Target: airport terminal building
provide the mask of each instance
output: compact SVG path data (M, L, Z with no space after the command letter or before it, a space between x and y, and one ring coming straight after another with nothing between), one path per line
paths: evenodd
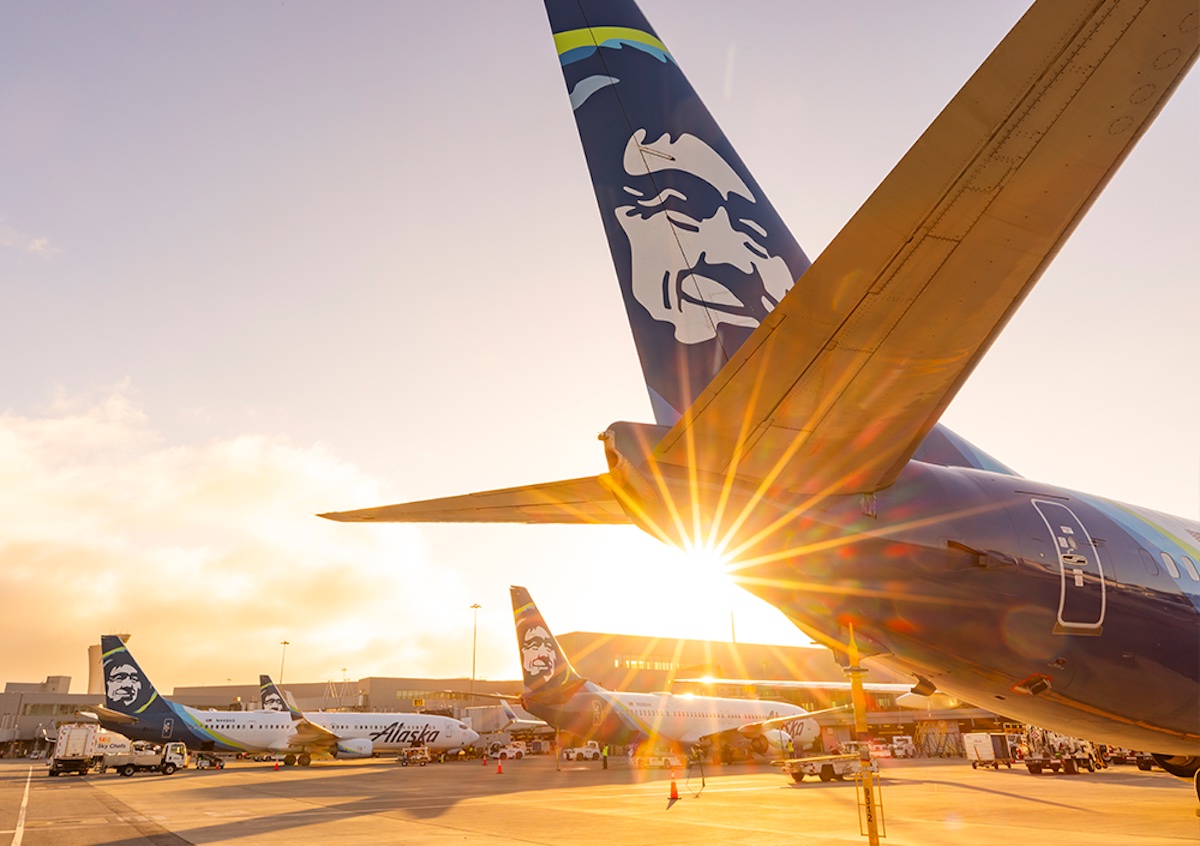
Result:
M850 704L849 691L823 688L821 682L845 682L844 674L828 649L649 637L574 631L557 638L578 673L611 690L638 692L669 691L788 701L812 711ZM380 712L426 712L472 718L478 725L496 703L479 694L521 694L522 681L463 678L367 677L358 680L281 683L301 710L350 710ZM52 676L42 683L9 682L0 696L0 751L7 755L26 754L51 743L58 723L74 719L77 712L103 701L97 651L88 693L69 694L70 677ZM868 693L868 720L874 736L910 735L931 755L958 753L960 732L995 727L1004 719L990 712L966 706L930 712L899 708L892 693ZM256 679L240 684L176 687L170 696L177 702L201 709L252 710L259 707ZM826 745L853 737L853 719L849 709L819 716ZM868 664L867 682L907 683L912 680ZM754 685L701 681L706 678L756 680ZM787 687L772 686L771 680L790 682ZM811 687L793 685L798 681L814 682Z

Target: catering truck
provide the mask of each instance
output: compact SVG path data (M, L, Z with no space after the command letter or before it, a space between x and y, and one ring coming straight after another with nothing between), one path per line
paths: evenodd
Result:
M188 765L188 754L185 745L180 742L170 742L160 746L152 746L139 744L131 751L104 756L101 772L111 768L123 776L129 777L138 772L157 772L167 776Z
M59 726L54 750L49 761L49 776L58 776L65 773L85 774L95 768L102 767L106 755L132 752L133 743L124 736L108 730L95 723L64 723Z

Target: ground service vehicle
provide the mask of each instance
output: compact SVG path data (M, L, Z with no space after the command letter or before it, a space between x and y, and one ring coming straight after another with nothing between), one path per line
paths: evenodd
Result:
M1030 726L1027 737L1028 751L1024 762L1031 774L1039 774L1045 770L1067 774L1075 774L1085 771L1094 772L1096 758L1091 744L1086 741Z
M498 747L491 752L493 756L504 760L512 758L517 759L522 759L527 753L525 744L520 742L514 742L509 744Z
M791 776L794 782L799 783L807 776L817 777L823 782L844 780L847 776L853 777L865 771L859 753L852 753L777 760L772 763L780 767L782 772ZM870 772L878 772L878 767L872 759L869 765Z
M597 741L587 741L584 745L576 747L569 748L564 751L563 756L567 761L582 760L599 760L601 757L601 750Z
M990 767L997 770L1001 764L1011 769L1014 760L1020 759L1015 737L1002 733L977 732L964 734L963 739L967 759L971 762L972 768Z
M681 755L665 752L650 751L636 753L631 759L632 765L638 768L659 768L682 769L685 764L685 758Z
M164 775L171 775L178 769L186 767L188 762L188 755L185 745L180 742L172 742L158 748L147 748L140 750L105 756L101 771L111 768L116 770L122 776L129 777L138 772L158 772Z
M108 730L94 723L60 724L54 751L49 761L49 776L57 776L64 773L86 774L90 770L101 765L106 755L132 751L132 742L124 736Z
M415 765L424 766L429 763L432 759L429 748L424 746L420 746L401 750L398 756L398 760L401 766Z

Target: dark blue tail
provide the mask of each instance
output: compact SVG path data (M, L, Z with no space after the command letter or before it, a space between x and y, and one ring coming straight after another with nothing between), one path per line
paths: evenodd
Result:
M173 713L166 701L160 697L148 677L142 670L121 638L115 635L103 635L101 639L102 658L105 687L105 707L130 716L168 715Z
M808 259L633 0L545 0L548 15L657 423L671 426L810 264Z
M525 686L525 697L543 703L564 702L585 684L585 680L575 671L539 612L526 588L512 585L510 591Z
M303 714L287 700L283 693L268 675L260 674L260 707L264 710L284 712L290 713L294 719L303 719Z

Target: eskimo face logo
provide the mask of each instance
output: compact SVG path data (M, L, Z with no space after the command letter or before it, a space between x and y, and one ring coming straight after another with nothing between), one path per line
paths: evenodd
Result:
M794 278L783 258L770 252L768 231L758 217L758 199L727 161L701 139L685 133L673 142L667 134L647 144L645 129L636 130L625 148L623 190L630 200L613 211L630 244L632 294L655 320L673 324L676 342L697 344L715 338L719 323L752 328L758 326L793 284Z
M109 702L132 708L142 695L143 681L140 671L131 661L115 657L106 667L105 679L106 687L106 694Z
M285 712L289 710L282 697L277 691L269 691L262 696L262 706L263 710Z
M524 675L527 683L550 680L555 672L557 655L552 637L547 629L539 624L532 624L521 633L520 645Z

